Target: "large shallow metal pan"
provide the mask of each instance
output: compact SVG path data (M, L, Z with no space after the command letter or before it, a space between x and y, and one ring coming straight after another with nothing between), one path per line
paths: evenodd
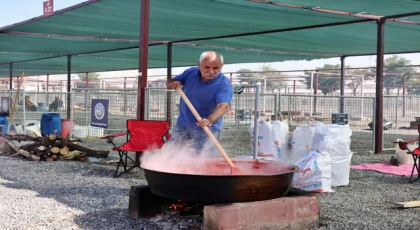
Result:
M249 159L232 159L235 165L246 173L246 175L230 175L230 166L222 159L210 159L200 166L202 170L197 170L197 174L185 173L183 169L192 165L179 165L179 170L164 171L153 169L154 166L142 165L149 185L153 193L163 197L181 200L209 203L227 203L257 201L272 199L281 197L285 195L290 187L296 167L291 165L280 162Z

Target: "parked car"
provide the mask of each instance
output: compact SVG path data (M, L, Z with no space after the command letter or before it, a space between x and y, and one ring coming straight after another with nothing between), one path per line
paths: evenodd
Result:
M390 121L388 121L384 119L383 122L383 128L384 130L388 130L388 129L392 128L392 122ZM373 122L370 122L368 125L370 129L373 129Z

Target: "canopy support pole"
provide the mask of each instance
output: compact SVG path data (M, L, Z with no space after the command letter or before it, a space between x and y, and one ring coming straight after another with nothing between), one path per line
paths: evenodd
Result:
M9 83L9 89L12 90L13 86L13 63L9 63L10 78Z
M386 19L382 18L377 21L378 26L377 37L377 55L376 78L376 102L375 121L376 119L375 126L375 147L374 151L376 155L382 153L383 147L383 138L382 140L383 132L383 84L384 80L383 78L384 56L384 31Z
M89 88L89 76L87 71L86 74L86 79L85 77L86 88Z
M172 43L169 42L167 45L167 80L170 80L172 77ZM170 91L168 91L166 100L167 100L166 110L167 116L167 121L171 122L170 123L171 125L172 117L172 110L171 112L172 104L172 95Z
M139 49L139 61L138 78L137 101L137 112L136 114L137 120L144 120L145 118L146 101L145 99L147 83L148 59L148 52L149 30L149 20L150 0L141 0L140 23L140 32L139 36L140 40ZM136 164L140 165L141 152L136 152Z
M145 116L145 107L146 109L145 100L145 90L147 86L147 81L148 59L148 55L149 21L149 16L150 0L141 0L140 25L140 32L139 59L138 82L137 118L139 120L144 120Z
M71 99L70 95L71 89L71 55L68 55L67 58L67 118L70 119L71 107Z
M341 63L341 68L340 85L340 113L344 113L344 88L345 82L344 78L345 72L345 57L347 56L342 56L340 57Z

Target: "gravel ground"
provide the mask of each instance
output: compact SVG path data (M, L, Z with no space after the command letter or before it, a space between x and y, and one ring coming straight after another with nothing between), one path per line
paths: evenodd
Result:
M139 170L116 179L112 177L115 167L111 165L102 165L77 162L33 162L15 158L11 158L0 155L0 221L0 229L200 229L202 225L202 219L198 216L175 217L166 215L139 221L130 219L128 215L128 197L130 186L146 183ZM408 183L408 178L383 174L371 171L351 170L350 186L334 188L335 193L320 194L321 208L321 225L319 229L419 229L420 219L420 208L404 209L395 209L392 202L418 200L420 196L419 182L412 184ZM372 155L353 155L352 164L388 161L392 154Z

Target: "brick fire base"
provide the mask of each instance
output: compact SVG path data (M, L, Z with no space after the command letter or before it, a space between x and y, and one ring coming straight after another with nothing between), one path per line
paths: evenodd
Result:
M318 196L313 194L306 194L302 195L289 196L270 200L254 202L227 204L204 206L204 228L210 230L222 229L225 230L239 229L243 230L268 229L309 229L319 227L319 222L320 206Z

